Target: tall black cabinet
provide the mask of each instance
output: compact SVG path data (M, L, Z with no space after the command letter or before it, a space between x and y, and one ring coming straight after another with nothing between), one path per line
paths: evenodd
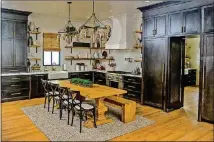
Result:
M2 13L2 17L1 20L2 24L1 29L2 32L1 37L2 43L1 47L2 67L2 72L15 72L26 71L27 53L27 26L28 16L31 12L26 12L13 10L5 9L1 9Z
M198 117L199 115L199 121L203 121L214 122L214 56L214 0L197 1L191 0L186 1L168 1L144 7L138 8L142 13L143 17L142 19L144 24L143 39L143 45L142 54L144 59L142 63L143 69L142 92L143 104L148 104L156 107L163 108L164 111L168 111L181 108L183 105L183 86L182 82L184 73L183 68L184 62L180 60L183 55L182 47L184 43L182 40L186 36L200 35L201 40L200 59L200 77L199 110ZM166 39L166 45L163 44L163 39ZM163 30L158 34L158 29Z

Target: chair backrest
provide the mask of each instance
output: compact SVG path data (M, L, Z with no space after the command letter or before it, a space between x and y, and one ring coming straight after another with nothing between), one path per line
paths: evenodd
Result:
M41 79L41 81L43 88L46 94L47 92L48 94L48 88L47 90L48 86L48 81L46 80Z
M59 87L58 90L61 98L64 99L65 99L64 96L64 95L68 96L68 88L66 87Z
M71 99L73 104L75 104L75 100L79 100L80 102L80 106L84 100L84 97L80 95L80 91L78 91L70 90L69 88L68 93L68 99Z
M48 85L53 93L54 96L55 94L55 92L59 90L59 86L60 85L49 82Z

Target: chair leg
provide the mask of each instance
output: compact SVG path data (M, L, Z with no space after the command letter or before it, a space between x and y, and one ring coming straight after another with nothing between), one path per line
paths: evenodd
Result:
M68 105L68 122L67 122L69 126L70 113L70 110Z
M60 110L60 121L62 118L62 104L61 100L59 100L60 106L59 104Z
M48 111L49 113L50 101L50 96L48 96Z
M73 125L74 115L75 117L75 113L72 109L72 118L71 127Z
M96 109L94 107L93 111L94 123L94 127L97 128L96 121Z
M55 100L53 96L53 100L52 111L52 113L53 115L54 111Z
M47 96L45 96L44 109L46 105L46 102Z
M87 112L85 112L85 118L87 122Z
M82 118L82 113L81 110L79 115L80 119L80 134L82 131L82 120L83 116Z

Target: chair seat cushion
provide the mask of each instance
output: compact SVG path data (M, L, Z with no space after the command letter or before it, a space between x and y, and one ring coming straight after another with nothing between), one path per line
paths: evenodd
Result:
M51 92L46 93L46 96L53 95L53 94L52 90ZM55 95L59 95L59 92L57 91L55 91Z
M74 100L75 105L76 104L79 104L81 102L78 100ZM68 105L68 101L66 99L63 103L66 105ZM69 103L72 103L72 100L69 100Z
M87 104L82 104L81 107L86 110L89 110L94 108L94 106ZM81 108L79 106L75 106L75 108L79 110Z

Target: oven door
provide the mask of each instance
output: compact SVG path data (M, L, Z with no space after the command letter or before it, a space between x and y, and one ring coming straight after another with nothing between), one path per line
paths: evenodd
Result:
M119 88L119 82L113 81L109 81L109 87L118 88Z

